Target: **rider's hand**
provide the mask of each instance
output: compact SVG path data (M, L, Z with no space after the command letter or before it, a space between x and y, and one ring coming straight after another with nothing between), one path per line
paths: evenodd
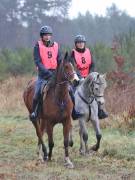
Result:
M48 78L51 78L53 74L53 72L49 71L48 72Z
M74 80L73 82L73 86L76 87L79 85L80 80Z

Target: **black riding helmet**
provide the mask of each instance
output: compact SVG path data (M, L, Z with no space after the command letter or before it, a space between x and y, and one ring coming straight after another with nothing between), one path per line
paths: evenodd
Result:
M41 37L46 34L48 34L52 35L53 32L51 27L49 26L43 26L42 28L41 26L40 33L40 37Z
M76 38L74 40L75 44L79 42L84 42L85 44L86 40L86 39L84 35L78 35L74 37Z

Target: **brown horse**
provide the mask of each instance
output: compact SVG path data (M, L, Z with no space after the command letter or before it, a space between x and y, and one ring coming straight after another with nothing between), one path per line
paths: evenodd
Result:
M78 78L74 70L74 66L70 63L68 55L66 54L64 59L57 68L56 70L55 79L50 83L49 88L47 92L46 97L43 96L42 110L41 111L39 117L37 121L33 123L34 127L35 127L38 138L38 151L39 159L42 161L46 161L47 159L51 160L53 145L54 147L53 134L53 127L58 123L62 123L63 127L64 142L65 154L65 166L70 167L68 168L73 168L73 163L69 160L68 146L73 144L72 140L70 136L70 132L72 127L71 120L72 109L73 107L72 101L69 94L69 83L74 80L78 80ZM32 102L34 91L35 81L31 81L28 86L28 87L24 92L24 102L30 114L32 110ZM43 141L43 135L46 130L48 137L49 154L48 152L47 154L47 150L45 145ZM41 155L42 151L44 156Z

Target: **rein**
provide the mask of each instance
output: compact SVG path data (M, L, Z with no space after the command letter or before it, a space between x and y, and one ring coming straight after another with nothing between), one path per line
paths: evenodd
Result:
M66 80L58 83L55 84L58 85L62 85L66 83L68 83L70 82Z
M96 98L91 96L92 98L90 102L85 99L80 93L81 92L77 92L79 96L82 100L84 102L88 105L89 111L89 117L90 119L91 110L91 106L90 106L94 100Z
M63 88L59 86L66 85L68 85L69 82L70 84L70 78L73 77L71 76L75 74L75 72L70 73L66 72L68 73L64 72L64 68L62 65L61 69L62 67L61 72L61 78L60 76L61 80L60 78L59 82L56 83L56 85L57 87L58 85L60 89ZM61 101L57 100L56 101L57 104L60 108L61 111L62 113L65 108L67 104L67 100L65 99L61 100L63 101L59 100ZM54 93L55 95L55 90Z
M81 94L81 93L77 91L78 94L81 99L84 103L88 105L89 111L89 118L90 120L91 110L91 105L94 100L98 103L97 98L103 97L103 94L102 96L96 95L95 95L93 90L94 86L94 83L99 85L102 83L98 83L93 81L92 84L92 95L88 98L91 98L91 101L86 100Z
M92 99L90 102L85 99L80 93L81 92L77 92L79 96L84 102L90 106L90 104L94 101L95 97L90 96L93 98Z

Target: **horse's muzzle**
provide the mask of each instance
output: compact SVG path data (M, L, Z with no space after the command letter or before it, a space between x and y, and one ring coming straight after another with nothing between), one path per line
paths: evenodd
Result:
M104 97L96 97L97 101L100 105L104 105L105 104L105 100Z

